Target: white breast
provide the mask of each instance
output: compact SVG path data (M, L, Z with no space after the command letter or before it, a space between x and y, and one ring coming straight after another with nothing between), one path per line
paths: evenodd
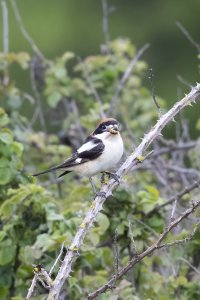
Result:
M123 154L123 142L121 137L119 133L115 135L113 134L106 134L107 135L101 136L101 138L104 143L105 147L103 152L98 158L75 167L74 170L75 171L80 174L86 176L92 176L98 173L105 171L109 171L110 169L114 168L121 158Z

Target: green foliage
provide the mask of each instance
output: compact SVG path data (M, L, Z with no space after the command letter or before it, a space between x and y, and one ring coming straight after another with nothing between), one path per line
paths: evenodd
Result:
M39 77L35 75L35 86L38 90L46 112L56 112L58 116L48 117L47 130L36 130L40 125L34 123L34 116L37 112L38 99L34 99L36 95L28 95L18 88L11 79L6 85L0 84L1 105L5 108L0 108L0 299L23 300L33 276L33 264L43 264L47 272L51 268L63 242L69 247L77 228L87 226L81 221L91 205L89 201L93 197L87 178L78 178L70 174L64 178L64 183L57 182L54 174L48 174L36 180L30 174L60 163L71 153L71 148L81 144L80 124L84 125L83 135L92 130L99 118L101 109L108 111L120 80L136 53L136 49L129 39L121 39L111 41L109 54L102 54L86 57L83 61L77 60L74 53L68 52L48 63L41 61L42 71ZM134 240L138 253L154 242L156 237L162 232L166 223L163 210L150 215L157 205L164 203L160 190L153 175L146 171L136 176L129 175L125 178L126 184L122 184L115 193L106 203L103 210L98 216L95 225L87 236L74 267L72 276L68 282L67 290L69 299L77 300L85 298L88 293L103 284L116 272L115 267L116 254L113 236L116 231L117 243L120 265L124 265L130 260L133 241ZM181 300L198 299L200 293L196 276L188 276L189 267L181 264L178 276L171 275L171 267L178 262L177 253L169 249L166 255L162 253L146 259L138 265L122 280L114 291L110 291L100 297L100 299L116 300L121 299L127 300L154 299L162 300L174 299L178 292ZM147 63L139 60L116 100L112 114L120 120L124 129L123 135L127 151L132 151L132 145L150 128L157 118L157 112L151 97L151 92L144 87L143 78L147 70ZM0 66L2 73L15 62L23 69L28 69L33 60L28 53L10 53L6 55L0 54ZM61 145L59 136L51 132L51 124L58 118L60 127L67 135L67 143ZM185 255L192 257L198 253L199 239L195 237L190 248L185 250ZM29 98L30 110L34 113L29 120L23 114L23 102ZM191 163L197 164L198 158L191 151ZM175 237L184 238L188 233L187 228ZM41 296L34 299L44 299L45 291L40 287ZM59 118L59 115L67 106L71 107ZM98 94L102 105L97 101L94 91ZM158 98L160 105L165 106L165 102ZM53 277L57 274L58 264L54 271Z

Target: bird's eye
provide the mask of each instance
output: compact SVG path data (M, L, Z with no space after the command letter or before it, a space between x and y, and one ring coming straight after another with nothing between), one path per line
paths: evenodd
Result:
M106 125L102 124L102 126L101 126L104 131L106 129Z

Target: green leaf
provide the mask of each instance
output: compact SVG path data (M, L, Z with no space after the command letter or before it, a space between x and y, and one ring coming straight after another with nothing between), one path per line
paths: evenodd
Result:
M4 185L11 181L12 175L13 177L13 172L11 168L10 161L5 158L1 158L0 161L0 185Z
M50 107L55 108L59 102L61 100L62 96L60 93L55 91L54 93L53 93L49 96L48 96L47 100Z
M6 144L11 144L13 140L12 134L10 130L6 128L2 129L1 128L0 135L0 141L1 141Z
M25 246L23 250L20 256L21 256L21 260L26 264L28 265L33 264L36 260L40 259L43 253L42 250L34 246Z
M57 79L61 79L60 80L66 77L66 69L64 67L60 66L59 66L54 69L54 73Z
M97 221L100 227L99 230L100 228L99 232L101 236L108 228L110 224L108 217L105 214L99 213L97 217Z
M15 296L10 298L12 299L10 300L24 300L24 297L20 296Z
M8 295L9 290L8 287L4 286L0 286L0 299L2 300L6 300L9 298L7 297Z
M147 184L146 188L149 192L151 194L155 197L158 198L159 196L159 192L154 186L148 185Z
M37 239L35 244L33 245L37 248L43 249L41 250L43 251L45 252L48 249L55 245L55 241L53 240L51 236L45 233L43 234L41 234L37 236Z
M70 60L75 57L75 54L72 52L66 52L61 56L61 60L64 62L68 62L66 61Z
M9 119L7 115L4 110L0 107L0 127L2 127L8 124L9 123Z
M15 255L16 247L15 244L14 246L11 239L7 239L0 243L0 265L3 265L9 264L13 259Z
M88 238L95 247L99 242L99 238L100 239L98 234L97 234L93 231L94 232L91 232L88 234Z
M0 231L0 242L3 240L6 235L6 232L4 231Z

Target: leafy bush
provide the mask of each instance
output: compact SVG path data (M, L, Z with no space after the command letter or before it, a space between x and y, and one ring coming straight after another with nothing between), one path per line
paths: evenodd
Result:
M63 241L67 249L84 215L88 210L93 196L87 178L79 178L71 174L65 177L63 182L57 181L55 174L49 174L35 180L30 174L57 164L64 160L83 140L96 124L102 114L109 112L111 116L117 117L122 125L126 154L133 151L133 145L138 144L139 140L150 128L158 118L158 113L149 91L143 84L143 80L146 75L148 66L144 61L138 60L131 74L128 78L121 92L116 93L120 80L136 53L136 49L129 39L119 38L110 43L110 52L87 57L81 61L74 53L68 52L51 61L43 61L26 53L10 53L0 56L0 64L2 81L0 87L1 102L0 115L0 217L0 299L23 300L33 276L33 264L41 264L49 271L57 256ZM128 175L116 192L107 202L94 227L88 236L73 269L73 274L66 285L68 299L84 299L89 292L103 284L115 273L116 247L119 254L119 264L123 265L129 261L132 255L133 238L138 252L154 241L156 236L163 231L169 213L168 209L153 210L159 205L164 203L170 194L166 187L159 182L155 172L147 170ZM197 277L188 264L181 264L179 257L184 256L193 263L198 254L199 239L197 234L189 246L164 250L151 257L145 258L142 263L129 272L114 291L102 295L100 299L157 299L161 300L178 298L183 299L199 299L200 291ZM15 62L22 68L31 72L33 94L28 94L15 85L15 79L10 78L7 84L3 83L4 71ZM182 180L175 180L175 175L171 173L171 188L181 190L183 186ZM188 224L176 234L175 238L182 238L188 234ZM42 286L38 286L38 294L44 299L46 291ZM191 161L198 149L194 148L186 159ZM187 205L189 199L185 199L180 205L179 209ZM157 98L161 106L165 109L165 100ZM171 161L171 154L165 154L165 161ZM57 265L52 276L55 276L59 266ZM100 184L97 178L96 185Z

